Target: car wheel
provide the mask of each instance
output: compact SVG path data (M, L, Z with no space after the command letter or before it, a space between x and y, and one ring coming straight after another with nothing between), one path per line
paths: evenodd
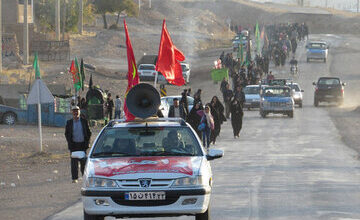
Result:
M299 108L302 108L302 102L299 103Z
M320 102L316 99L314 99L314 106L317 107L318 107L319 103Z
M293 111L292 111L288 113L288 116L291 118L293 118L294 114L293 115Z
M308 64L310 60L308 57L307 60Z
M266 118L267 114L265 112L261 111L260 114L262 118Z
M16 120L16 116L15 113L11 112L7 112L9 113L5 113L3 117L3 123L8 125L12 125L15 124Z
M325 64L327 60L325 57L323 61Z
M83 214L84 212L84 220L103 220L106 218L103 216L91 215L86 213L84 209Z
M199 214L196 214L195 219L196 220L210 220L210 208L208 207L207 211L203 213Z

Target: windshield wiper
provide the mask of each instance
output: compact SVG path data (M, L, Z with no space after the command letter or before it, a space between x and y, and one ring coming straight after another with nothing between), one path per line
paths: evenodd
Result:
M194 156L193 154L185 152L176 152L170 151L172 152L166 151L160 151L158 152L153 152L154 155L159 156Z
M95 157L108 156L120 156L118 155L125 156L135 156L124 152L100 152L96 153L94 153L91 155Z

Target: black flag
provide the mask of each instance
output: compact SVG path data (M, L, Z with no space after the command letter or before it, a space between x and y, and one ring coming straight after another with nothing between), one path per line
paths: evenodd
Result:
M92 78L92 74L91 74L89 82L89 89L92 89L93 82Z

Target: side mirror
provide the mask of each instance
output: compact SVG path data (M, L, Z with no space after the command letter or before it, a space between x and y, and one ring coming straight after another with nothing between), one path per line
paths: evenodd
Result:
M315 82L311 83L315 86L316 86L316 83Z
M346 83L343 82L342 85L345 86L346 86Z
M209 151L207 155L206 154L207 160L211 161L209 160L212 160L217 159L223 157L224 153L224 151L223 150L215 149L209 149Z
M301 92L304 92L304 90L301 90Z

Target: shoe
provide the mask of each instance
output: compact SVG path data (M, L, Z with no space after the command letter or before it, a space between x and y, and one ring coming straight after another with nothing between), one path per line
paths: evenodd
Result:
M79 180L76 179L72 180L72 183L78 183L78 181Z

